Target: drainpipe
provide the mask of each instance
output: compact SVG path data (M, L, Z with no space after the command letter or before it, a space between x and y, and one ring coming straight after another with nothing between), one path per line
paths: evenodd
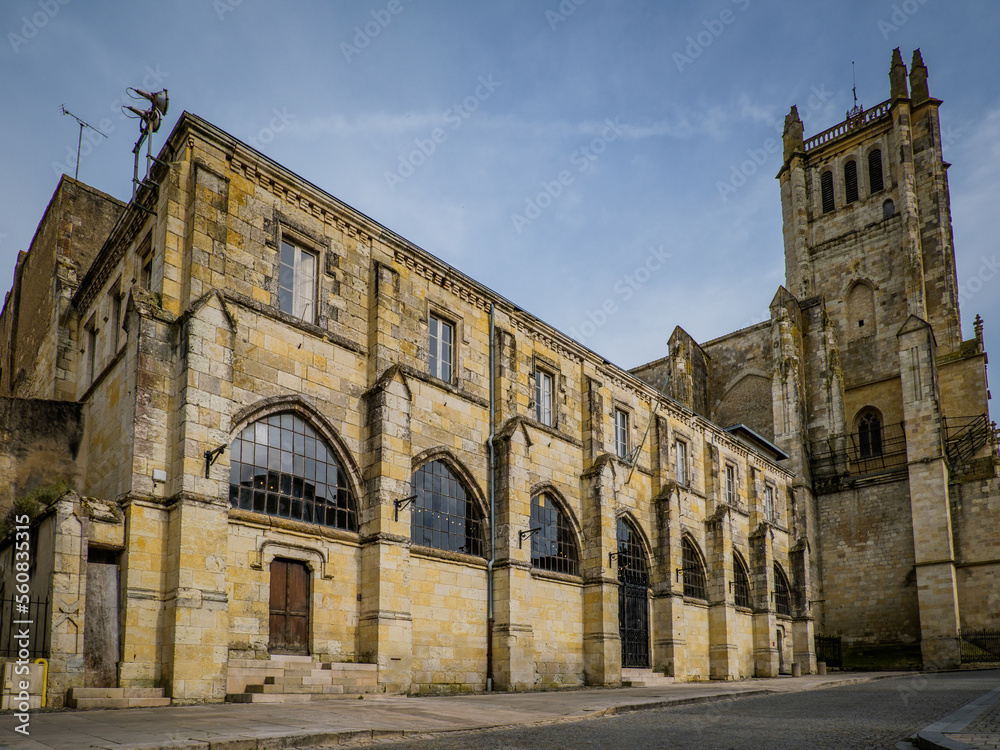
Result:
M489 417L490 429L488 441L489 460L488 465L488 488L490 507L490 557L487 568L487 588L488 610L487 637L487 691L493 691L493 647L492 643L494 620L493 570L496 558L495 551L496 536L495 531L494 449L495 425L495 304L491 302L489 330Z

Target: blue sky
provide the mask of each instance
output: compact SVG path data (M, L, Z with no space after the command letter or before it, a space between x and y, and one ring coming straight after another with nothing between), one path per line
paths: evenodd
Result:
M1000 249L993 224L1000 190L1000 5L993 0L817 1L710 0L684 3L581 0L514 0L490 3L423 0L273 3L262 0L91 2L80 0L5 0L0 11L0 89L4 105L0 137L0 289L9 290L17 252L26 248L62 171L73 173L78 127L61 106L108 133L84 148L79 179L123 199L129 198L136 125L119 113L126 86L170 90L170 109L154 145L158 148L183 109L198 114L624 367L662 357L675 324L702 342L761 320L784 274L777 172L781 154L767 152L790 106L797 103L808 136L840 122L851 105L851 62L855 60L858 98L866 108L888 99L890 52L898 45L907 64L918 46L929 69L930 94L943 100L941 116L950 181L964 336L970 337L976 312L986 320L987 350L1000 357ZM732 176L749 158L760 163L744 181Z

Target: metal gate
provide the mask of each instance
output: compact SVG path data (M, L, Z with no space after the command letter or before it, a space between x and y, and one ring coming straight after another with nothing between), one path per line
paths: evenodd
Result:
M637 535L624 519L618 519L618 560L620 636L622 647L622 668L646 668L650 666L649 645L648 589L649 579L644 552Z

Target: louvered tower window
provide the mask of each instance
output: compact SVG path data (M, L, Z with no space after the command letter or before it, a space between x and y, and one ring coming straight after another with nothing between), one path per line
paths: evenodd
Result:
M831 171L827 170L821 174L821 186L823 213L828 213L833 211L835 207L834 202L833 175Z
M873 149L869 154L868 161L870 193L874 194L882 190L884 186L883 182L882 159L880 149Z
M858 194L857 165L855 161L851 160L846 163L844 167L845 193L845 199L848 204L858 201Z

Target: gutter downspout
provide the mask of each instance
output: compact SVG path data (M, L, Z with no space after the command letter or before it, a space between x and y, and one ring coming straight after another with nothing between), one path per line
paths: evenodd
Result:
M493 646L492 642L494 621L494 589L493 570L496 558L495 551L495 507L494 468L495 458L494 449L495 425L495 304L491 302L489 328L489 415L490 429L488 441L488 472L488 490L490 506L490 557L487 568L487 589L488 611L487 636L487 666L486 689L491 692L493 688Z

